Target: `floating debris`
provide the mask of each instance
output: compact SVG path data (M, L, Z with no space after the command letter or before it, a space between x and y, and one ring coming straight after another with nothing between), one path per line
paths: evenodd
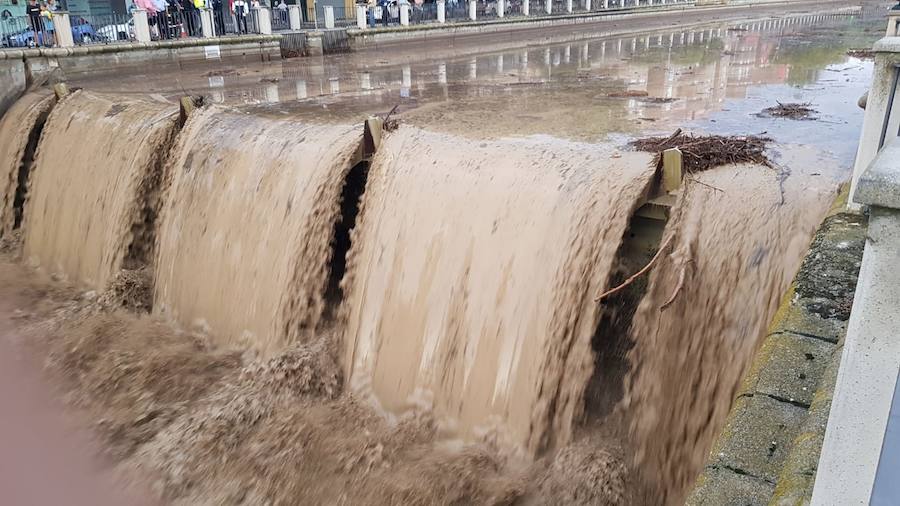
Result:
M649 93L647 91L637 90L624 90L626 91L613 92L606 95L610 98L629 98L648 97Z
M849 49L846 54L851 57L862 59L874 59L874 52L870 49Z
M656 152L654 163L659 167L662 162L662 152L669 149L676 148L682 150L684 169L689 173L704 171L718 166L741 163L753 163L769 167L773 167L765 152L766 145L773 139L763 136L721 136L717 135L699 136L684 133L679 128L670 137L653 137L635 140L629 144L639 151L650 152Z
M677 101L677 98L667 97L646 97L638 100L641 102L655 104L664 104L671 103Z
M400 105L395 105L386 115L383 120L383 130L388 132L396 130L399 126L400 120L396 118L391 118L397 111Z
M818 111L812 108L810 103L788 103L786 104L778 102L777 106L770 107L765 109L756 116L763 117L785 118L797 120L811 120L816 118L815 115Z

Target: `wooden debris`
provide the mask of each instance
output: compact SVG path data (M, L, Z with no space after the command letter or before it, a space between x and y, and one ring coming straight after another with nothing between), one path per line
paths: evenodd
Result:
M804 120L815 119L816 110L812 108L810 103L786 103L777 102L778 105L764 109L758 116L765 117L787 118L797 120Z
M670 236L656 253L647 265L624 281L623 283L603 293L595 298L595 302L601 302L606 298L622 290L631 284L642 275L648 272L668 248L670 246L674 236Z
M396 130L399 126L400 120L392 118L392 117L399 107L399 105L395 105L386 115L383 120L382 127L383 131L389 132Z
M680 150L682 154L684 171L688 174L707 170L718 166L741 163L753 163L769 167L773 167L765 152L766 145L773 139L762 136L697 136L690 134L685 134L679 129L667 138L657 137L646 138L633 141L630 145L640 151L657 153L654 162L658 168L662 167L662 154L665 150L676 148Z
M648 97L649 93L647 91L637 90L626 90L624 91L612 92L607 95L610 98L629 98Z
M860 59L874 59L874 52L870 49L849 49L846 54L851 57L854 57Z

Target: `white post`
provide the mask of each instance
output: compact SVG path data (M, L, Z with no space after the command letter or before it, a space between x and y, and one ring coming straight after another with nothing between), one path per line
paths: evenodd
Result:
M151 40L148 21L147 12L141 9L137 9L133 11L134 27L134 34L137 42L145 43Z
M552 12L552 0L545 0L545 10L546 14L551 14Z
M400 26L409 26L409 4L404 1L399 5L400 15Z
M474 0L470 0L468 5L469 9L469 19L473 21L475 21L477 16L476 11L476 1Z
M411 86L411 66L408 64L404 64L401 69L402 70L401 87L409 89Z
M893 37L900 36L900 11L894 10L889 11L888 19L888 23L886 35L888 37Z
M289 19L289 25L291 30L300 30L302 21L301 8L300 4L288 5Z
M365 30L367 27L367 5L361 4L356 4L356 15L357 27L361 30Z
M437 6L437 19L438 23L445 23L446 19L446 0L437 0L436 4Z
M609 0L603 0L603 9L605 10L609 9Z
M566 12L570 14L573 12L573 0L566 0Z
M74 47L74 41L71 28L70 18L68 12L56 12L53 16L54 27L57 35L57 43L59 47Z
M272 34L271 21L270 13L267 7L259 7L253 9L255 12L258 25L259 34L266 35Z
M211 38L215 36L212 9L205 8L200 10L201 27L202 37L205 38ZM135 16L135 33L137 36L137 22Z
M325 28L328 29L333 29L335 26L334 10L333 6L324 6Z
M497 14L498 18L503 18L505 15L505 0L497 0L496 8L497 10Z
M530 15L530 4L529 0L523 0L522 9L522 13L525 17Z
M591 0L584 0L584 10L589 12L590 10L591 12Z

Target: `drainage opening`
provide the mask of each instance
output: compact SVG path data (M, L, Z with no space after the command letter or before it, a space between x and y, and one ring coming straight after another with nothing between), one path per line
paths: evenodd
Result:
M341 214L334 226L331 244L332 251L328 284L326 288L325 298L327 303L329 316L333 316L334 309L339 305L344 295L340 283L346 271L347 255L351 246L351 234L356 222L362 196L365 191L369 168L369 161L361 161L352 167L346 177L341 194Z
M21 227L24 216L24 205L27 197L29 176L33 167L38 146L40 139L52 107L39 114L36 122L29 135L20 165L17 173L16 188L13 203L13 213L14 219L13 230L17 230Z
M647 290L650 274L645 274L620 291L609 296L602 303L600 319L592 340L592 348L594 355L594 373L585 392L585 423L597 422L611 414L624 395L624 380L630 369L626 356L634 344L630 335L631 324L636 311ZM610 287L618 286L649 263L658 250L666 222L641 216L633 216L617 253L616 267L611 276Z

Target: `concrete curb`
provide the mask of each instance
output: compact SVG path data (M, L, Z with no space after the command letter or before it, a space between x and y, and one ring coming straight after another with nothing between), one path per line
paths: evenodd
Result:
M824 2L836 6L843 5L836 1L828 2L805 0L795 1L783 0L706 5L697 5L693 3L674 4L666 6L620 8L597 11L567 14L516 16L483 20L455 22L449 21L443 24L429 24L366 29L348 28L347 32L354 47L364 47L369 44L398 42L421 39L448 37L458 35L526 30L554 26L569 26L581 24L593 24L631 18L681 12L699 13L710 11L740 11L762 6L785 5L795 6L802 5L821 6Z
M849 188L845 188L818 230L807 255L791 287L785 295L769 330L740 388L723 430L714 445L707 463L686 503L690 505L792 505L808 503L811 495L841 355L842 346L866 237L866 217L845 210Z
M33 48L0 50L0 60L4 60L43 57L50 57L54 58L128 52L132 51L178 49L184 48L229 45L258 44L280 42L282 34L258 35L231 36L203 39L183 39L142 43L99 44L66 48Z

